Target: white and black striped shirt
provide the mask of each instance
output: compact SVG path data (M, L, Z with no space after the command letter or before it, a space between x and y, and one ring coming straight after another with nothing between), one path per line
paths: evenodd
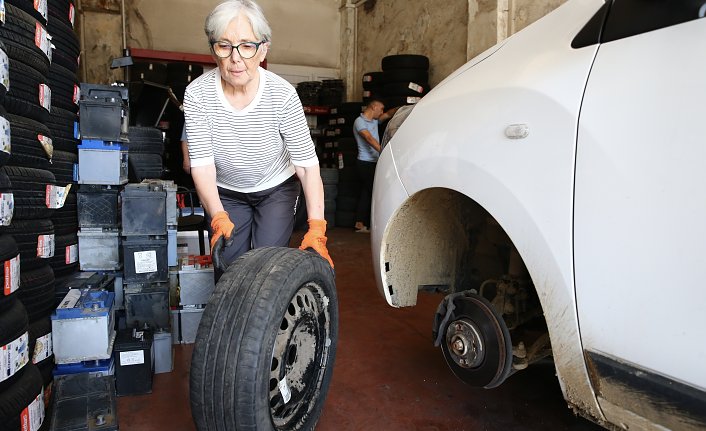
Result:
M219 72L217 68L200 76L187 87L184 98L184 109L191 167L215 164L218 186L245 193L260 191L279 185L294 174L294 165L305 167L317 165L318 161L300 100L293 86L270 71L260 68L260 81L256 96L246 108L237 110L231 106L224 96Z

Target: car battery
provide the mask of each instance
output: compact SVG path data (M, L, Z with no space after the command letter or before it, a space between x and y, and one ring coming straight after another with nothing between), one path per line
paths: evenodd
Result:
M106 230L119 230L121 221L120 186L89 184L81 184L78 189L77 194L77 208L79 228L83 229L90 228L98 228Z
M116 294L115 299L116 309L118 302L118 292L116 289L119 276L120 286L120 299L122 302L122 278L119 273L105 274L87 271L89 272L76 272L62 281L55 284L55 293L57 296L57 304L62 301L70 289L83 289L90 288L99 290L103 289L108 291L112 291Z
M82 271L114 271L122 269L122 249L120 246L121 239L117 231L86 230L82 229L77 233L79 242L79 266Z
M86 373L96 377L109 376L114 375L114 361L112 357L110 359L87 361L77 363L63 364L57 364L53 371L53 375L56 376L74 374Z
M156 374L172 372L173 368L173 360L174 350L172 344L172 336L170 332L161 329L154 332L153 337L153 345L155 361L154 364L154 373Z
M115 336L114 323L114 293L99 289L71 289L51 316L52 324L53 347L56 364L74 363L88 360L105 359L110 358Z
M127 327L143 327L146 325L155 330L162 328L169 328L170 321L169 308L169 287L168 283L134 283L124 285L126 317L126 323Z
M128 147L126 143L90 140L82 140L82 143L78 146L78 184L85 184L110 185L121 185L128 182Z
M179 271L179 305L183 306L194 305L202 305L207 304L215 287L214 274L214 270L212 266L201 266L197 263L196 265L183 265Z
M125 186L121 193L122 211L122 236L167 235L166 210L166 193L161 185L154 183L140 183L138 184L129 184Z
M182 307L179 311L180 320L181 342L183 344L191 344L195 342L198 328L203 314L204 308L192 307Z
M165 201L165 206L166 222L167 226L177 226L177 200L176 202L177 185L171 180L150 179L146 179L141 182L144 184L149 184L160 188L166 192Z
M50 410L51 412L50 431L111 431L118 430L118 416L115 398L115 384L113 376L98 376L88 373L80 373L55 376L53 387L53 406Z
M168 282L169 278L168 257L167 245L168 241L166 237L127 237L122 240L122 247L124 262L124 283Z
M124 142L128 142L129 108L129 92L127 87L80 83L79 115L80 119L79 128L81 139L93 139Z
M114 351L116 391L117 396L147 394L152 392L152 381L154 366L153 336L150 331L137 330L132 328L119 331L116 339Z
M170 311L171 324L171 328L172 344L181 344L180 319L180 310L177 308L171 308Z

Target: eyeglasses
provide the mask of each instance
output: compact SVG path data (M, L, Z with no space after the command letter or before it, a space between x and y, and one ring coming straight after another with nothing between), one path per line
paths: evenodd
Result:
M244 59L249 59L255 56L261 44L266 43L266 41L256 42L244 42L234 45L226 41L212 41L211 44L212 49L215 55L220 58L227 58L231 56L234 48L238 52L239 56Z

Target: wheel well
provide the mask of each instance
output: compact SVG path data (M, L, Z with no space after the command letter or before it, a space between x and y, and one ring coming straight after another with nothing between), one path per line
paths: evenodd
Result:
M435 290L450 293L479 288L483 281L506 274L511 266L513 243L497 221L479 204L465 195L447 188L431 188L419 192L410 197L391 219L384 235L381 256L385 266L383 279L392 305L399 307L416 305L417 293L421 290ZM527 272L522 263L522 270Z

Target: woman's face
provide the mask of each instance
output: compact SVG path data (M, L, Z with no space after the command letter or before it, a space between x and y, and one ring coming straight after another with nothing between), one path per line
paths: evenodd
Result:
M264 60L267 52L268 44L262 44L252 58L246 59L242 58L235 47L229 57L225 58L221 58L214 55L222 78L225 82L226 86L239 87L246 87L249 85L257 85L258 69L259 64ZM230 22L223 35L217 39L220 41L226 41L234 46L244 42L262 42L256 39L252 26L246 17L241 14Z

